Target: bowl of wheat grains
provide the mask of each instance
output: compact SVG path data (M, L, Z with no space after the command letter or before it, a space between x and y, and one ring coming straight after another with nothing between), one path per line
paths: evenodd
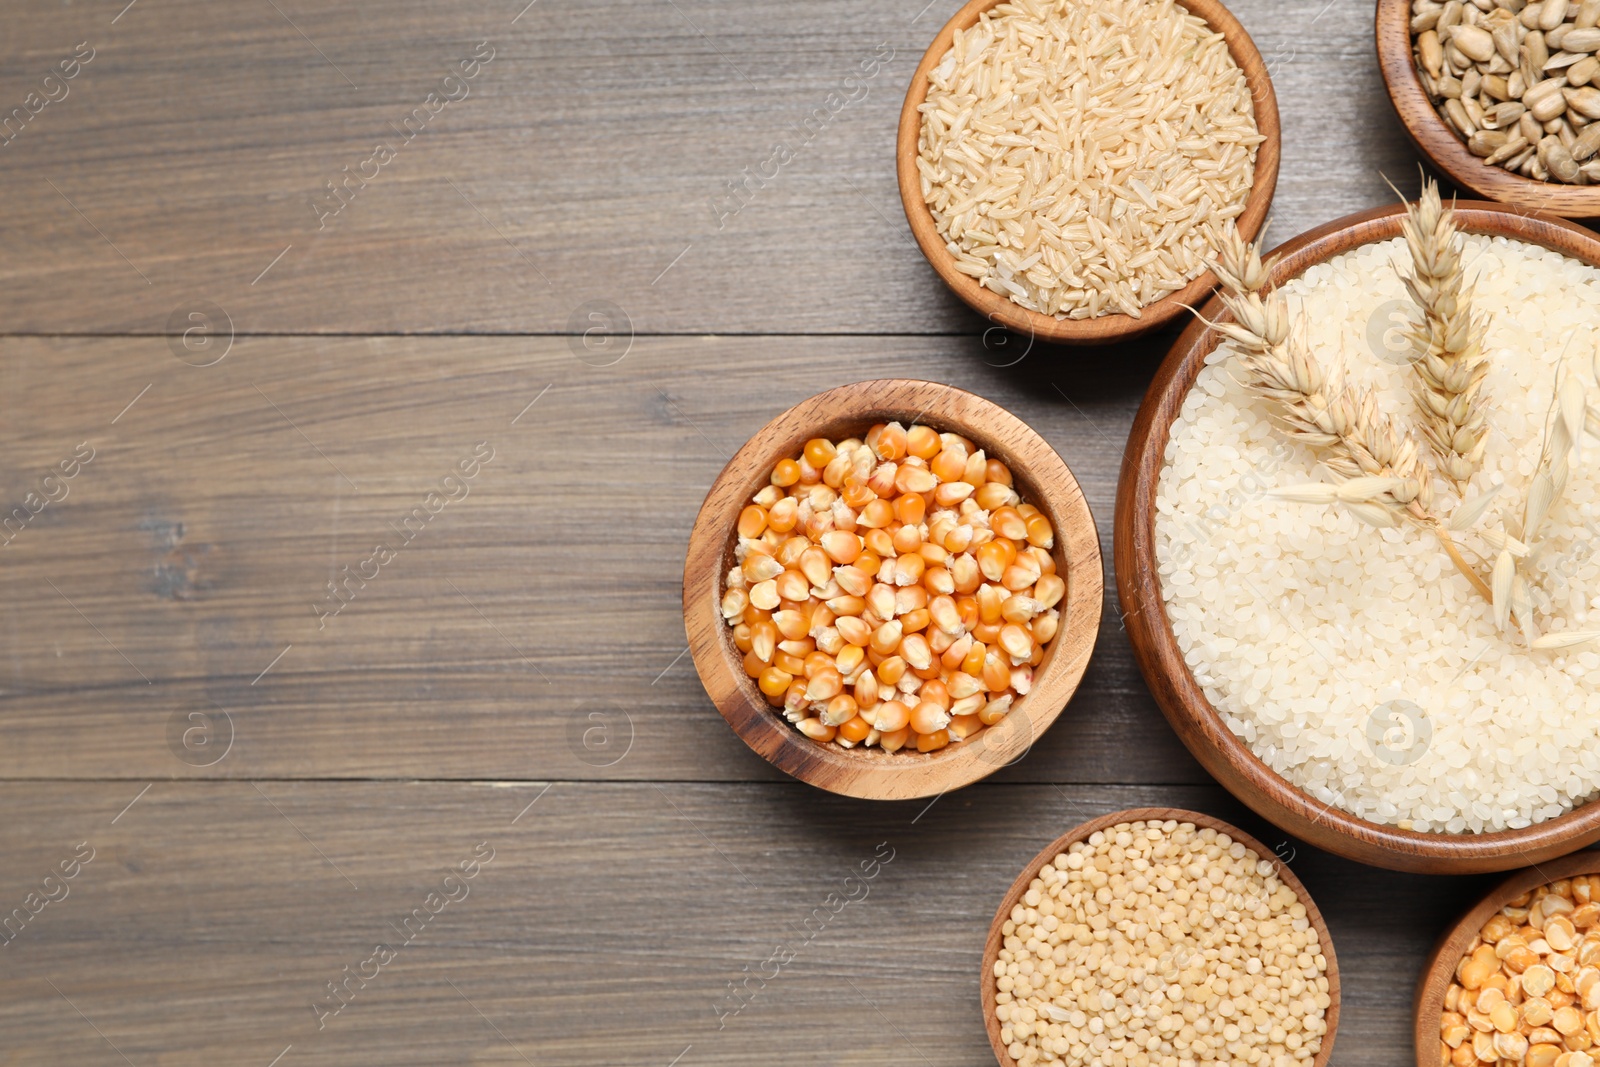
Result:
M991 322L1053 342L1095 345L1156 330L1205 298L1217 281L1207 268L1221 235L1234 226L1253 239L1266 218L1276 184L1280 149L1277 101L1263 60L1242 25L1217 0L973 0L958 11L935 38L912 77L898 126L897 165L902 202L913 234L933 269L958 297Z
M1258 813L1313 844L1376 866L1437 874L1506 870L1572 852L1600 836L1600 467L1594 466L1600 317L1600 238L1574 224L1478 202L1440 203L1435 192L1417 204L1352 215L1291 240L1264 264L1241 243L1223 255L1223 289L1175 345L1147 393L1125 452L1115 517L1116 577L1131 643L1156 699L1183 741L1212 774Z

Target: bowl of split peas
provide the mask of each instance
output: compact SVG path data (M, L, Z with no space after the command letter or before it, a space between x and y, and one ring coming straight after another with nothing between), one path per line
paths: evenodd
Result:
M848 384L814 396L778 415L740 449L712 485L692 530L685 566L684 615L692 656L707 693L733 730L760 756L785 773L828 791L868 799L911 799L967 785L1021 758L1063 710L1081 680L1098 632L1105 585L1097 532L1083 493L1064 461L1037 433L1008 411L972 393L939 383L898 379Z

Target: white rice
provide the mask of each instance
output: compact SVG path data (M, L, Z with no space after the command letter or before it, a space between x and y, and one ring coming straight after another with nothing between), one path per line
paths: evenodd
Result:
M1227 365L1231 344L1212 353L1173 425L1157 492L1156 555L1166 610L1189 669L1230 728L1269 766L1318 800L1370 820L1424 831L1477 832L1522 827L1562 814L1600 791L1600 648L1590 644L1556 652L1529 651L1519 635L1497 633L1488 606L1455 570L1433 537L1412 527L1379 531L1332 507L1285 502L1265 495L1272 488L1326 479L1309 448L1290 443L1268 422L1270 408L1233 380ZM1466 274L1492 324L1486 342L1492 366L1484 385L1492 435L1472 493L1502 485L1481 527L1499 527L1499 516L1519 514L1538 456L1558 361L1567 343L1567 367L1589 386L1600 315L1600 271L1536 245L1469 235ZM1305 312L1318 353L1343 353L1351 378L1376 388L1382 408L1415 426L1414 373L1396 351L1368 341L1410 304L1394 266L1407 260L1399 238L1353 250L1285 285L1292 313ZM1600 628L1600 441L1585 440L1566 491L1541 529L1534 600L1541 632ZM1454 507L1446 482L1436 479L1441 511Z

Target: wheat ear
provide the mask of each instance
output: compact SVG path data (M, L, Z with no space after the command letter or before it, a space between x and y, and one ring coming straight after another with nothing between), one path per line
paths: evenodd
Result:
M1435 453L1441 471L1455 483L1459 494L1464 497L1466 486L1480 465L1488 437L1480 389L1489 365L1482 348L1487 322L1472 315L1472 291L1466 287L1463 262L1464 240L1455 224L1454 210L1443 205L1436 182L1429 179L1417 201L1409 205L1403 228L1412 259L1412 274L1402 276L1420 314L1409 333L1414 355L1412 365L1418 377L1418 397L1423 435Z
M1266 289L1271 264L1262 262L1258 249L1231 230L1212 266L1224 286L1220 297L1235 321L1210 325L1239 345L1238 365L1249 388L1276 403L1280 424L1289 437L1317 450L1323 465L1338 483L1359 482L1359 492L1331 495L1369 525L1392 528L1405 518L1431 529L1459 571L1486 600L1493 600L1490 588L1457 549L1443 521L1432 510L1432 481L1413 438L1399 430L1379 409L1371 390L1346 381L1339 363L1325 370L1311 349L1305 329L1293 327L1283 295Z

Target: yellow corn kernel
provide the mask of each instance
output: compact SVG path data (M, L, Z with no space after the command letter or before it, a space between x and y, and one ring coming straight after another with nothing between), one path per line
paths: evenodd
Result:
M1034 636L1014 622L1007 622L1000 629L1000 648L1015 661L1024 661L1034 653Z
M849 695L841 692L828 700L826 708L820 717L825 725L832 726L839 726L857 716L858 709L855 700Z
M984 451L980 450L971 454L967 459L962 476L962 481L976 489L986 483L987 460Z
M869 437L869 442L880 459L891 461L899 460L906 455L908 443L908 432L896 421L885 426L877 436L875 444Z
M854 694L858 707L865 709L878 707L880 696L880 686L872 669L865 669L858 675L855 683Z
M1043 609L1041 604L1031 597L1019 593L1008 598L1002 603L1001 614L1003 620L1007 622L1027 626L1035 616L1039 615Z
M940 730L930 734L917 734L916 745L918 752L925 753L939 750L947 746L950 741L950 736L947 730Z
M923 522L926 515L926 502L921 494L907 493L897 497L893 504L894 517L901 523L914 526Z
M985 578L992 582L1000 582L1006 570L1014 561L1016 553L1008 540L996 539L980 546L976 554L979 568Z
M801 480L801 472L799 464L795 460L786 458L779 461L774 467L770 480L773 485L786 488L794 485Z
M1030 632L1035 642L1040 646L1047 644L1054 638L1059 629L1059 612L1052 610L1035 618L1030 626Z
M1035 585L1033 596L1045 609L1054 608L1062 599L1066 590L1065 581L1053 574L1045 574L1040 576Z
M786 533L794 528L798 520L798 501L793 497L785 497L775 503L768 513L768 525L770 530L779 533Z
M871 727L860 716L856 716L839 725L836 740L853 744L865 742L872 731Z
M776 667L772 667L761 672L758 684L762 692L769 697L783 697L793 680L794 676Z
M898 618L904 633L918 633L926 629L930 622L930 612L925 608L918 608L907 612Z
M774 656L773 663L775 667L793 676L800 676L804 674L805 666L804 658L779 649Z
M885 731L881 733L878 744L886 752L893 753L904 747L912 733L908 726L896 731Z
M1026 518L1026 539L1030 545L1048 550L1054 546L1054 534L1049 520L1040 513Z
M745 538L756 538L766 531L767 523L767 511L758 504L752 504L745 507L740 514L737 526L739 536Z
M983 643L973 639L962 661L960 668L966 674L981 678L988 649Z
M833 443L823 438L813 438L806 442L803 449L804 458L814 467L823 468L836 457L837 451Z
M932 598L927 609L935 626L947 633L952 635L964 632L962 621L954 600L950 595L940 595Z
M780 600L775 581L767 580L754 584L749 591L749 602L751 606L764 610L772 610L778 608Z
M861 538L856 534L835 530L823 534L819 543L823 552L835 564L851 564L858 558L863 548ZM815 583L820 586L826 584L826 577L823 581Z
M890 655L874 668L881 686L894 688L904 676L908 668L906 661L900 655Z
M953 715L947 729L950 737L954 740L960 741L972 736L982 729L982 724L978 714L967 714L965 715Z
M993 511L990 517L990 527L996 535L1014 541L1026 541L1028 532L1026 520L1013 507L1003 507Z
M974 491L974 487L965 481L952 481L938 485L934 492L934 502L938 505L944 507L954 507L970 497Z
M846 642L851 646L864 647L869 644L872 636L872 629L858 617L850 615L840 615L835 622L835 627Z
M949 725L951 717L946 709L930 702L922 702L911 710L909 721L911 727L917 734L930 734L943 730Z
M903 637L903 628L900 622L896 620L892 620L885 623L873 634L870 645L874 650L884 654L889 654L899 648Z
M880 704L874 709L873 723L882 733L890 733L906 728L910 721L911 709L904 701L890 699Z
M979 507L991 513L1000 508L1014 505L1018 499L1016 492L1008 485L991 479L976 490L973 498Z
M920 555L913 554L899 556L894 562L893 583L898 586L912 586L917 584L921 579L926 567L926 563Z
M785 570L775 580L775 588L778 596L782 601L803 602L807 600L810 594L810 584L806 576L797 570Z
M804 719L795 725L806 736L811 739L822 743L831 742L836 734L836 728L825 724L818 718L813 717Z
M1008 688L1010 681L1010 666L1001 654L994 650L989 650L986 654L982 670L982 681L989 692L1001 692Z
M938 454L942 446L937 432L929 427L921 425L914 425L907 432L907 450L909 454L925 460L931 459Z
M933 567L925 569L922 585L932 594L948 596L955 592L955 582L949 570L944 567Z
M895 519L894 508L886 501L874 497L871 501L865 504L860 510L857 521L858 525L869 530L878 530L889 526Z
M912 493L922 494L933 491L938 484L933 473L927 469L907 463L900 463L896 470L893 484L896 491L901 494Z
M747 676L753 678L759 678L768 666L753 651L745 653L742 659L742 667Z
M1014 699L1012 694L1008 692L988 702L978 714L981 722L985 725L994 725L1000 721L1009 713Z
M918 633L910 633L900 641L898 647L899 654L903 657L913 670L927 670L932 664L932 654L926 638Z
M940 664L947 672L955 672L960 671L972 647L972 637L963 630L940 654Z
M929 469L943 483L959 482L965 473L967 456L964 452L946 448L929 461Z
M749 606L749 598L745 589L731 588L725 594L721 603L721 611L725 620L730 621L742 618L745 611Z
M749 638L749 650L753 651L763 662L769 663L773 661L778 633L776 625L770 621L764 621L748 626Z

